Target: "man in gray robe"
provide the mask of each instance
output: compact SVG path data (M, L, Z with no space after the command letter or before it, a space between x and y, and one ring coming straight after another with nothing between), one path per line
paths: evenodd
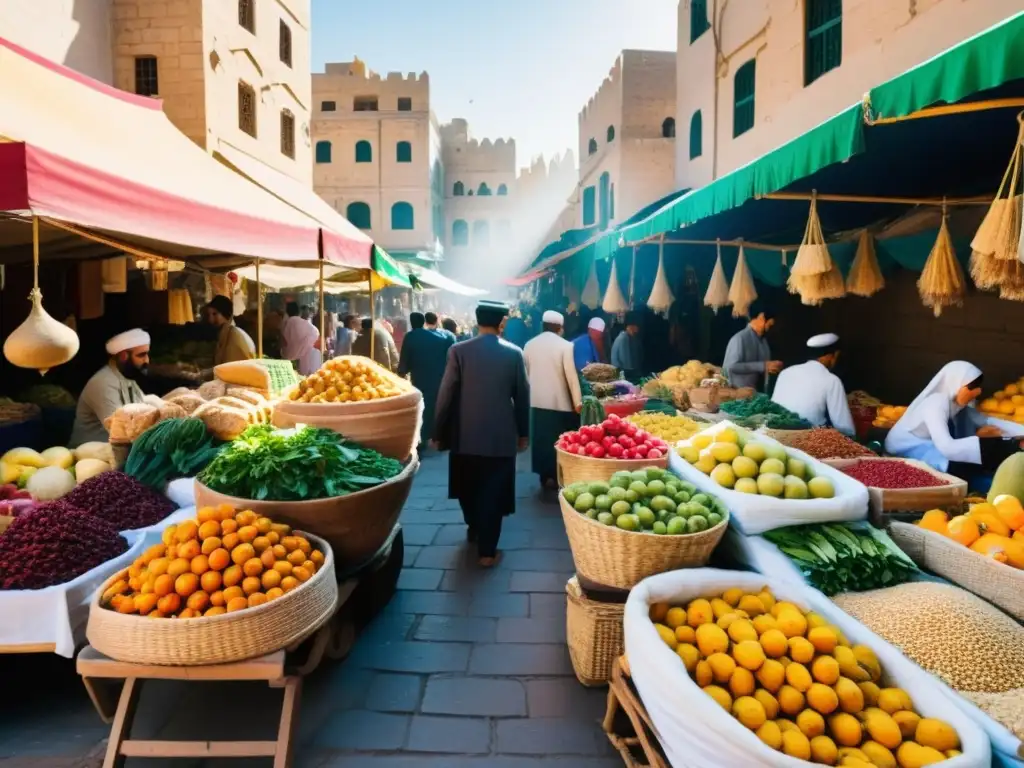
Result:
M481 302L476 311L479 333L475 338L452 346L448 351L447 362L436 405L433 443L439 450L451 450L449 469L449 498L458 500L468 529L467 539L476 541L480 566L489 567L495 565L503 517L515 512L516 453L528 448L530 393L522 350L500 337L509 308L499 302Z
M751 310L751 319L747 326L732 337L727 346L723 363L723 371L732 387L751 387L758 390L763 390L768 376L778 374L784 366L780 361L772 360L770 348L765 336L774 324L775 312L766 306L755 303Z

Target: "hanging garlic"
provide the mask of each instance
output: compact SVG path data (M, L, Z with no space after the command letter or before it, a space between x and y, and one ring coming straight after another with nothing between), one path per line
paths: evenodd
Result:
M659 245L659 264L654 285L646 305L654 312L667 316L674 299L664 268L664 236L662 236Z
M860 233L857 251L846 281L846 289L851 294L868 298L885 287L885 282L879 267L873 239L869 232L865 229Z
M5 358L15 366L38 370L42 376L50 369L71 360L79 351L79 338L75 332L49 315L42 306L42 294L38 286L39 250L39 226L37 217L33 217L33 248L34 286L29 296L32 306L28 318L10 334L4 343L3 350Z
M733 306L732 314L734 318L748 317L749 309L758 296L752 277L747 264L743 247L740 244L737 264L728 294L729 301Z
M726 279L721 259L720 243L716 243L716 262L704 300L704 305L712 308L715 313L721 308L729 304L729 285Z
M611 261L611 269L609 282L601 308L606 314L624 314L630 309L619 285L614 257Z
M597 274L596 261L593 261L591 268L590 273L581 295L581 304L593 310L599 308L601 301L600 288Z

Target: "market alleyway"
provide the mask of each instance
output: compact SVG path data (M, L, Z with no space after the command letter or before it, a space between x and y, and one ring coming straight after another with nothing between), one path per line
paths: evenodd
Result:
M574 569L558 507L550 493L542 497L526 456L521 457L517 482L518 512L507 520L500 544L505 557L493 571L479 571L467 544L458 504L447 499L447 456L432 453L425 458L401 518L405 537L405 564L395 597L358 640L350 657L341 663L327 661L305 681L295 759L296 768L612 768L622 764L600 729L606 689L586 690L574 678L565 642L565 582ZM92 708L71 663L48 657L19 660L0 657L0 687L9 693L0 700L0 768L91 768L100 764L107 729ZM217 738L259 738L259 728L275 729L280 693L257 684L239 683L179 685L151 682L144 691L137 720L138 738L197 738L214 727ZM203 761L128 760L128 766L193 768ZM268 760L206 761L228 768L267 766Z

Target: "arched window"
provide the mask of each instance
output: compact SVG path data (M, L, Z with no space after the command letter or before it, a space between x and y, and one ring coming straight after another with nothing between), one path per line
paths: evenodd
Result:
M689 158L692 160L698 158L702 155L702 115L699 109L692 115L689 131Z
M392 230L412 230L415 228L414 223L414 211L412 205L406 202L396 202L391 209L391 226Z
M355 226L360 229L365 230L371 229L371 213L369 205L364 202L351 202L346 209L346 218Z
M401 141L397 143L397 162L402 163L412 163L412 147L410 142L406 141Z
M607 129L607 142L610 143L614 141L616 135L615 126L609 125Z
M665 138L675 138L676 134L676 122L674 117L667 117L662 124L662 136Z
M588 154L593 155L597 153L598 149L598 145L596 139L590 138L588 145Z
M603 230L607 228L610 220L610 174L604 171L599 180L599 200L600 222L600 229Z
M326 140L316 141L315 150L315 163L332 163L332 143Z
M492 194L490 189L486 182L481 182L477 191L478 196L489 196Z
M690 40L691 44L699 38L706 31L710 28L707 11L707 4L706 0L691 0L690 9Z
M469 230L468 223L464 220L458 219L453 222L452 229L452 246L467 246L469 243Z
M371 163L373 158L372 146L369 141L361 140L355 144L355 163Z
M453 196L463 196L465 193L465 187L462 181L456 181L453 186Z
M805 85L809 85L824 74L840 65L842 58L842 0L808 0L805 5L806 19L805 23L806 37L804 46L805 54Z
M594 225L596 218L596 190L594 186L589 186L584 189L583 194L583 226L588 227Z
M497 196L507 196L508 192L507 184L500 184L497 189Z
M752 128L755 120L755 99L756 59L751 59L737 69L734 79L734 137L738 137Z
M474 222L473 227L473 245L488 246L490 243L490 233L488 220L479 220Z

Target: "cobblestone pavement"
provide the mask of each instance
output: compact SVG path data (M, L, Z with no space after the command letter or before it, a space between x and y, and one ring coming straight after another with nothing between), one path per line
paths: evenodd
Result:
M565 582L574 569L559 511L552 495L542 496L535 477L521 470L517 477L517 513L506 521L500 546L505 555L496 569L477 569L457 504L447 499L447 457L435 454L425 457L401 519L405 538L405 564L395 597L359 638L351 655L343 662L326 662L305 681L295 756L296 768L611 768L622 765L600 730L606 691L584 689L574 677L565 643ZM49 657L0 658L0 768L91 768L100 764L107 729L92 708L71 662ZM209 737L212 725L216 738L264 738L275 731L280 692L250 683L188 684L148 683L142 695L134 737L164 739ZM239 768L270 765L269 760L197 761L130 760L127 764L157 768L214 764Z

